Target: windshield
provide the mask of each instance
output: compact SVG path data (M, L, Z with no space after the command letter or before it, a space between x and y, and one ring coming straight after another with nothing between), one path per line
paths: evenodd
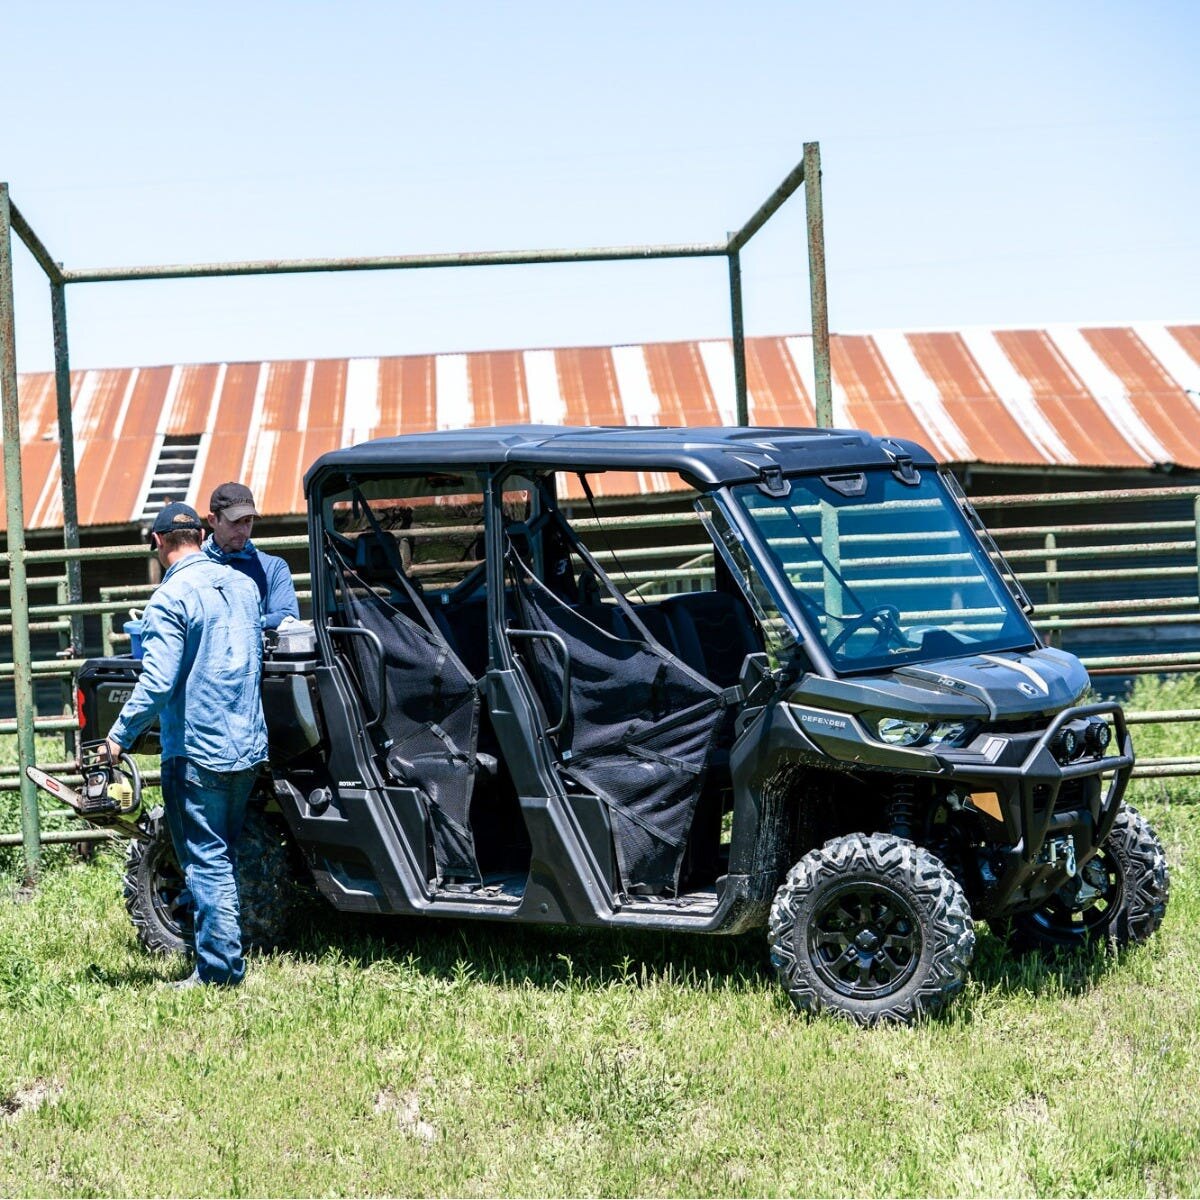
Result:
M835 476L793 478L784 497L769 497L752 484L731 490L759 533L779 572L789 582L795 606L823 641L835 670L869 670L965 654L1018 648L1035 644L1033 633L956 504L936 475L925 471L914 484L905 484L890 469Z

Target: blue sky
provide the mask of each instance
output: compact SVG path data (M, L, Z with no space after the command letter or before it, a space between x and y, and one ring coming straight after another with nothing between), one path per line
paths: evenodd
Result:
M2 9L5 116L0 127L0 178L56 257L73 266L716 240L742 223L816 139L822 148L831 327L835 330L1199 319L1200 6L1193 3L653 3L336 3L6 3ZM718 261L84 286L68 289L74 366L431 352L721 336L729 333L725 263ZM802 197L798 196L744 255L748 332L802 333L809 325ZM52 360L46 287L23 251L17 250L18 368L46 369Z

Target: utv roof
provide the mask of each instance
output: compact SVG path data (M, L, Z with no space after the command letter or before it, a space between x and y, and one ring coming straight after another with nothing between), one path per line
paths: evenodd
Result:
M920 466L936 465L928 451L915 443L899 439L877 438L863 431L803 428L740 427L576 427L545 425L514 425L414 434L378 439L322 455L304 477L306 494L315 479L324 473L376 474L382 471L482 467L494 467L504 464L541 470L588 471L616 470L677 472L696 484L708 486L756 481L766 470L786 473L821 473L893 465L901 458Z

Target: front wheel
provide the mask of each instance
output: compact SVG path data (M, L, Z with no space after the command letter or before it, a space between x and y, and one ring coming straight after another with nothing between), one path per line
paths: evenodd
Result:
M125 904L141 944L155 954L190 953L194 935L191 902L161 808L150 812L144 822L146 837L129 843L123 887ZM255 806L248 809L239 843L237 876L243 949L272 949L285 937L295 901L296 889L281 825Z
M1065 886L1036 910L1014 915L999 932L1015 952L1070 950L1094 943L1116 950L1144 942L1161 926L1169 901L1169 873L1162 845L1149 823L1134 808L1124 805L1100 849Z
M963 988L974 952L974 928L963 889L937 857L909 841L888 835L859 833L835 839L806 855L791 871L774 898L769 927L771 958L786 992L799 1010L812 1013L830 1010L866 1026L881 1022L910 1023L938 1011Z

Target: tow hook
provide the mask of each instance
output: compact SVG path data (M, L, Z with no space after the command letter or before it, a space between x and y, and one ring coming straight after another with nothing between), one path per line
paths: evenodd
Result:
M1077 870L1076 850L1073 835L1048 840L1043 849L1039 862L1057 868L1061 862L1069 878L1076 877Z

